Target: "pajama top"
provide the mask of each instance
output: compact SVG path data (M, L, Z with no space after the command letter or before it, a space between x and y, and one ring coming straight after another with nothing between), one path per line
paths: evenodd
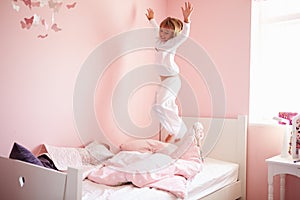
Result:
M183 23L183 30L176 36L172 38L165 42L161 42L159 36L158 37L155 44L156 56L156 64L160 65L159 68L159 74L162 76L173 76L178 74L179 72L179 68L177 64L175 63L174 59L176 52L177 48L187 39L190 31L190 23ZM159 30L159 27L155 19L151 19L150 23L156 28L157 34Z

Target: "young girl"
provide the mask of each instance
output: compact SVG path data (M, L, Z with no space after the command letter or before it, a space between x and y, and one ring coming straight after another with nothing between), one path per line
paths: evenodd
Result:
M159 72L161 79L161 85L156 94L156 102L153 108L157 114L163 128L168 133L161 139L166 142L177 142L184 136L187 130L184 123L178 114L178 107L175 101L181 86L181 80L179 74L179 69L174 60L177 48L187 39L190 31L190 18L193 8L190 2L185 2L185 8L181 7L183 18L183 22L176 18L168 17L161 22L159 27L154 18L154 12L151 8L147 9L146 15L151 24L157 29L159 38L158 36L155 46L156 56L156 62L159 66Z

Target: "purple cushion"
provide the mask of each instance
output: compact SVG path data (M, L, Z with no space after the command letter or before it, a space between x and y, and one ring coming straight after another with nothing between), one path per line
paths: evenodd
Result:
M47 156L47 155L43 154L39 156L38 157L39 161L40 160L44 167L56 170L58 170L51 159Z
M34 155L27 149L21 145L15 142L9 156L9 158L14 159L20 160L26 162L34 164L41 166L43 166L42 162Z

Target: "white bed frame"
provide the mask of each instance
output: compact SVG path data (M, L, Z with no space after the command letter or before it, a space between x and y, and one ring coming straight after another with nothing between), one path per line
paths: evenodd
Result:
M1 156L0 159L0 195L1 199L26 199L37 200L41 199L74 200L80 200L82 192L82 175L80 170L72 168L68 169L67 173L60 172L31 164ZM233 162L239 164L239 172L238 181L215 192L205 197L201 198L201 200L213 200L217 199L228 200L239 199L246 200L246 171L247 127L247 116L239 116L233 119L211 118L202 118L184 117L183 119L189 128L194 122L199 121L202 123L209 134L214 134L213 132L220 131L220 137L215 138L216 144L212 150L210 150L209 145L206 145L211 138L207 137L204 142L204 151L209 157L221 160ZM213 127L215 123L221 125L221 128L216 130L206 127Z
M184 117L183 119L188 127L191 127L196 121L200 121L203 125L205 129L206 135L211 134L215 135L214 137L206 138L204 141L203 149L205 156L206 156L220 160L227 161L239 164L239 170L238 181L211 194L205 197L201 198L201 200L217 200L215 199L230 200L237 199L246 200L246 171L247 149L247 126L248 122L247 117L248 116L240 115L236 118L227 119L221 118L204 118ZM218 137L216 133L220 133ZM213 148L211 149L212 144ZM214 141L210 140L213 139Z

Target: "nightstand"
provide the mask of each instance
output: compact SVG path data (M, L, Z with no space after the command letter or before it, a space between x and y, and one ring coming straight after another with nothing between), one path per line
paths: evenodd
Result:
M293 160L291 156L286 157L288 158L283 158L279 155L274 157L266 159L266 160L268 167L268 200L273 200L273 177L276 175L280 175L280 200L284 200L285 194L285 175L288 174L294 175L298 177L300 177L300 162L294 163L294 158Z

